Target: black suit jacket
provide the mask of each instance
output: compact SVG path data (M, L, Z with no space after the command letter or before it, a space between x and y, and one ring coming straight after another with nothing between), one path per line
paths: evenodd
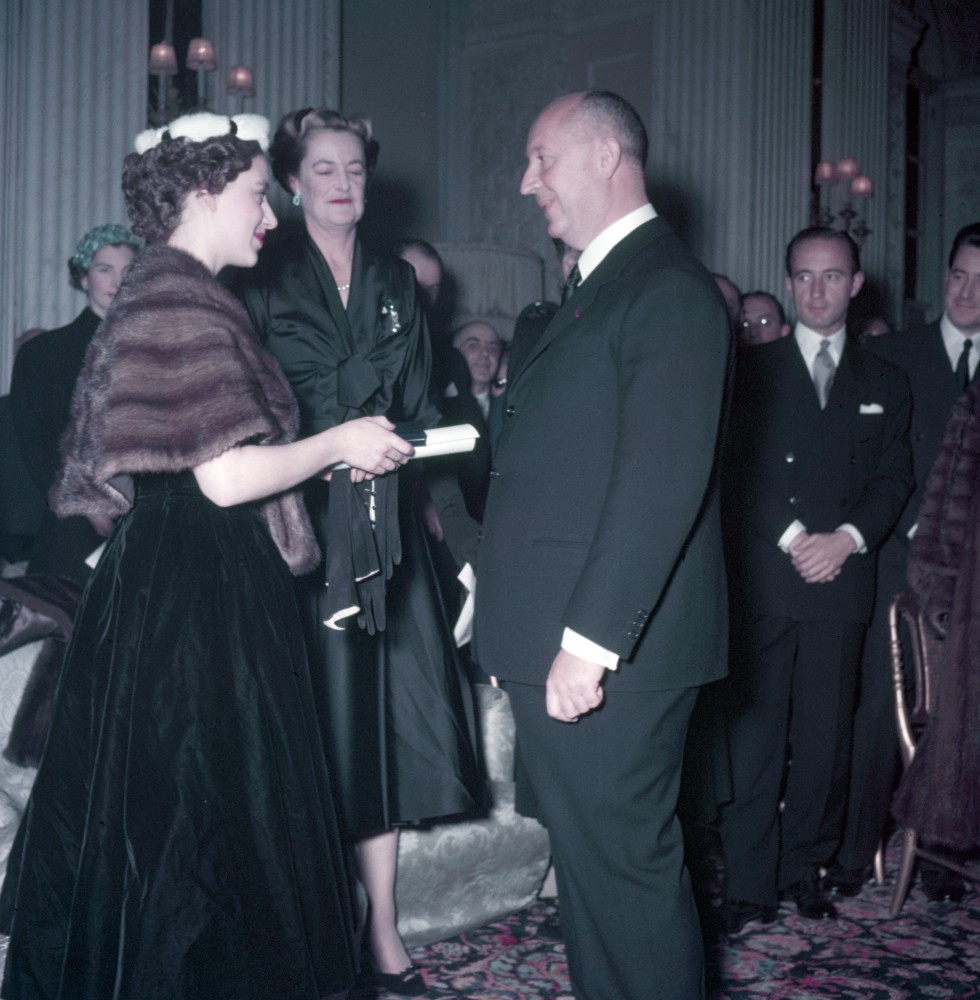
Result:
M60 466L60 440L68 426L73 391L89 345L102 320L86 306L73 322L63 327L42 333L24 344L17 353L11 380L10 403L13 422L24 463L38 489L46 496Z
M871 338L866 345L874 353L901 368L909 379L913 401L910 436L916 485L915 489L904 509L895 529L895 534L907 545L909 531L915 522L924 494L927 479L937 455L942 437L949 420L951 408L962 393L943 342L939 320L925 327Z
M659 690L699 685L725 674L727 613L715 457L731 348L727 316L712 278L660 217L643 224L618 244L557 313L509 377L506 415L495 458L479 556L475 641L480 665L505 679L543 685L566 626L621 656L624 662L605 679L607 690Z
M866 622L870 616L874 587L874 554L896 522L913 487L908 431L912 403L908 383L902 371L848 342L841 357L826 408L821 411L810 373L793 335L758 347L740 359L725 457L726 542L735 599L743 612L787 617L794 620ZM839 577L826 584L805 584L777 543L794 519L801 521L809 532L831 532L847 521L862 533L870 554L849 556Z
M87 306L73 322L64 327L42 333L23 345L17 353L11 380L10 404L13 425L25 469L45 500L61 464L60 441L69 424L72 396L90 343L102 320ZM28 568L30 573L55 573L67 576L84 585L91 573L84 560L104 541L82 515L59 519L45 503Z

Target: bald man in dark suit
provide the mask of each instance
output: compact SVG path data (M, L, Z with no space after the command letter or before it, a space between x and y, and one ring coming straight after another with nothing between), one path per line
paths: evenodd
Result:
M521 192L534 197L547 220L549 234L582 252L563 305L509 373L507 406L490 485L478 563L476 634L477 658L485 670L504 679L516 721L521 754L541 818L549 828L558 882L563 934L575 997L586 1000L651 997L686 1000L703 996L703 950L676 810L685 735L699 686L724 675L728 626L715 458L732 341L725 309L712 278L647 201L643 174L647 135L634 109L615 94L592 92L564 97L545 108L531 128Z

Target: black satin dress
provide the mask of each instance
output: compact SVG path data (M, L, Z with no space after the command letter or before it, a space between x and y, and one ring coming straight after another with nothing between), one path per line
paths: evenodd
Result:
M402 558L387 583L384 630L371 636L350 617L343 632L324 627L330 604L322 567L303 580L317 704L344 825L356 839L397 825L468 812L480 807L483 785L476 759L471 693L457 660L419 514L417 467L411 463L397 475ZM440 417L428 399L430 348L411 267L396 258L356 246L347 309L342 304L332 274L306 233L268 248L258 268L248 274L243 299L258 332L292 384L299 403L303 433L313 433L363 415L387 415L392 421L417 420L434 427ZM328 562L336 542L327 531L331 484L317 482L307 492L307 503Z
M2 997L77 1000L315 1000L351 986L354 975L351 914L341 842L317 725L293 582L258 510L248 505L222 509L204 497L191 472L138 477L136 504L117 526L85 594L65 663L48 743L12 855L0 903L1 927L11 934Z

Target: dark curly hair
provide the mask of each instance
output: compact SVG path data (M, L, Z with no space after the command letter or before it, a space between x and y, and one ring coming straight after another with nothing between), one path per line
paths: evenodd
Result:
M169 238L179 223L186 197L193 191L206 191L211 194L218 194L239 175L250 169L253 159L263 153L259 143L251 140L243 140L231 135L222 135L199 142L183 137L164 140L142 154L132 153L124 160L122 186L133 231L150 243L162 242Z
M273 174L284 190L291 195L289 179L297 176L302 161L306 154L310 137L324 131L347 132L360 141L364 151L367 176L371 177L377 162L379 145L373 138L371 120L361 115L346 116L327 107L301 109L285 115L278 125L269 151Z

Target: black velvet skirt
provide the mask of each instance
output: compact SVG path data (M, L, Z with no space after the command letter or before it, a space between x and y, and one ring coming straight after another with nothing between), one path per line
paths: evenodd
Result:
M11 934L2 996L72 1000L212 1000L314 1000L351 986L355 971L349 891L327 766L322 747L292 579L256 509L220 509L205 499L190 475L143 477L133 510L120 521L86 591L59 685L53 722L33 793L15 844L0 904L3 930Z

